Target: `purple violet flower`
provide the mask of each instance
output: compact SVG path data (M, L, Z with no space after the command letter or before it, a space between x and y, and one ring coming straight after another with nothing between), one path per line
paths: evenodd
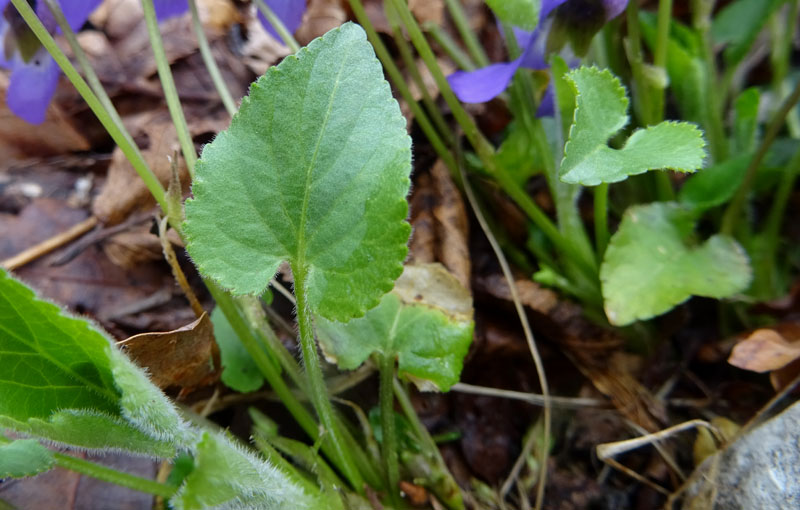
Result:
M189 7L188 4L188 0L153 0L153 3L157 20L162 21L182 14L188 11Z
M9 0L0 0L0 67L11 71L10 81L6 96L6 102L12 113L32 124L41 124L45 119L47 108L58 84L60 69L54 60L34 36ZM90 13L100 4L102 0L59 0L65 16L71 28L76 32L86 21ZM58 31L56 23L45 3L40 1L36 3L35 11L49 32L54 33Z
M290 33L294 33L299 27L301 23L303 15L306 9L306 0L265 0L265 2L286 27ZM188 0L153 0L157 18L160 21L182 14L188 10ZM258 18L264 28L274 37L280 41L279 35L258 9Z
M265 2L275 14L283 23L290 34L292 34L298 29L301 24L303 15L306 9L306 0L265 0ZM277 32L263 15L259 9L257 15L263 27L276 39L280 42L281 38Z
M523 50L520 56L509 62L498 63L473 71L457 71L448 77L448 82L458 98L464 103L479 103L489 101L504 91L520 67L536 70L547 69L546 49L549 25L545 22L552 11L569 1L570 5L588 1L586 0L542 0L539 18L539 25L532 33L514 27L514 33L519 45ZM600 3L607 21L620 14L626 8L628 0L587 0ZM539 108L537 116L549 116L554 112L552 84L546 91Z

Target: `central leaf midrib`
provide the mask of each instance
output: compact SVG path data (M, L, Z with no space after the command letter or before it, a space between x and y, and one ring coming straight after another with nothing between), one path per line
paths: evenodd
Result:
M297 251L295 255L295 261L299 270L304 270L305 266L305 237L306 223L311 190L310 190L313 171L314 170L322 139L324 136L331 114L335 97L338 90L349 52L349 47L341 59L341 65L331 92L327 109L321 126L312 157L306 169L306 177L305 181L303 203L300 218L300 223L298 228Z

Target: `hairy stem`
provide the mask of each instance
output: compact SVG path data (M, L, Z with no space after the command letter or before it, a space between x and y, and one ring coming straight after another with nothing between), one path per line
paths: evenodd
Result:
M198 41L198 46L204 63L207 69L215 87L229 115L233 116L237 111L235 102L223 78L212 53L199 16L197 7L196 0L188 0L192 21L193 28Z
M53 453L56 462L56 466L73 471L92 478L142 492L155 495L167 499L173 496L177 491L177 487L160 483L152 480L125 473L82 459L59 453Z
M103 103L94 93L56 43L53 38L38 18L26 0L11 0L26 23L53 58L82 97L116 144L118 145L159 205L165 212L168 210L164 188L150 169L136 146L131 142L131 138L121 123L117 124L111 114L104 108Z
M341 434L338 423L334 418L333 410L323 376L316 343L312 321L312 313L308 303L306 284L307 270L302 263L292 265L292 270L294 278L294 290L297 303L296 309L300 343L310 388L310 397L324 430L323 432L333 445L334 459L337 459L343 473L357 492L364 493L364 484L361 474L358 470Z
M391 505L395 508L399 508L399 478L398 447L395 416L394 415L394 398L393 389L395 361L392 355L380 355L380 382L379 395L382 432L382 449L387 478L387 488Z
M194 168L197 158L194 146L184 114L171 71L170 66L165 53L152 0L141 0L145 21L159 76L162 86L170 115L177 133L180 146L190 176L194 180Z

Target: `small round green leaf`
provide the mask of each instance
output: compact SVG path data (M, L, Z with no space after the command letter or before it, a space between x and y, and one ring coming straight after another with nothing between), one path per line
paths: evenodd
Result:
M187 248L201 272L237 294L261 294L283 260L308 275L309 304L316 314L336 320L348 320L375 306L402 271L410 228L405 221L411 164L410 139L406 132L406 123L362 28L349 22L315 40L295 56L289 56L254 83L229 128L203 149L192 188L194 197L186 203Z
M698 246L688 243L695 226L695 213L691 208L672 202L659 202L631 207L626 211L618 230L611 239L600 272L606 315L612 324L622 326L662 314L694 295L720 299L744 291L750 283L751 271L746 253L733 238L717 234Z

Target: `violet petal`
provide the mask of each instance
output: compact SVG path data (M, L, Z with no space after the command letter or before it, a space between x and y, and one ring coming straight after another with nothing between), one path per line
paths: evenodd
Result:
M558 7L562 4L568 0L542 0L540 10L540 23L549 15L551 11Z
M265 0L265 2L285 26L289 33L292 34L298 29L301 24L303 15L306 9L306 0ZM281 41L281 37L258 9L257 14L259 20L262 25L276 40Z
M188 0L153 0L157 19L159 21L163 21L169 18L180 15L188 11Z
M544 93L541 100L536 113L536 117L552 117L555 112L555 105L554 88L551 81Z
M620 14L626 9L629 0L603 0L603 4L605 9L606 17L607 21L617 17Z
M68 23L73 31L78 31L84 24L90 15L102 2L102 0L60 0L61 6Z
M488 101L500 94L505 90L522 61L522 56L510 62L493 64L474 71L458 71L450 75L447 79L456 96L464 103L479 103Z
M28 63L23 63L19 60L15 61L11 75L6 97L6 101L9 108L15 115L32 124L41 124L45 119L45 115L50 101L56 89L60 74L60 70L54 59L42 48Z

